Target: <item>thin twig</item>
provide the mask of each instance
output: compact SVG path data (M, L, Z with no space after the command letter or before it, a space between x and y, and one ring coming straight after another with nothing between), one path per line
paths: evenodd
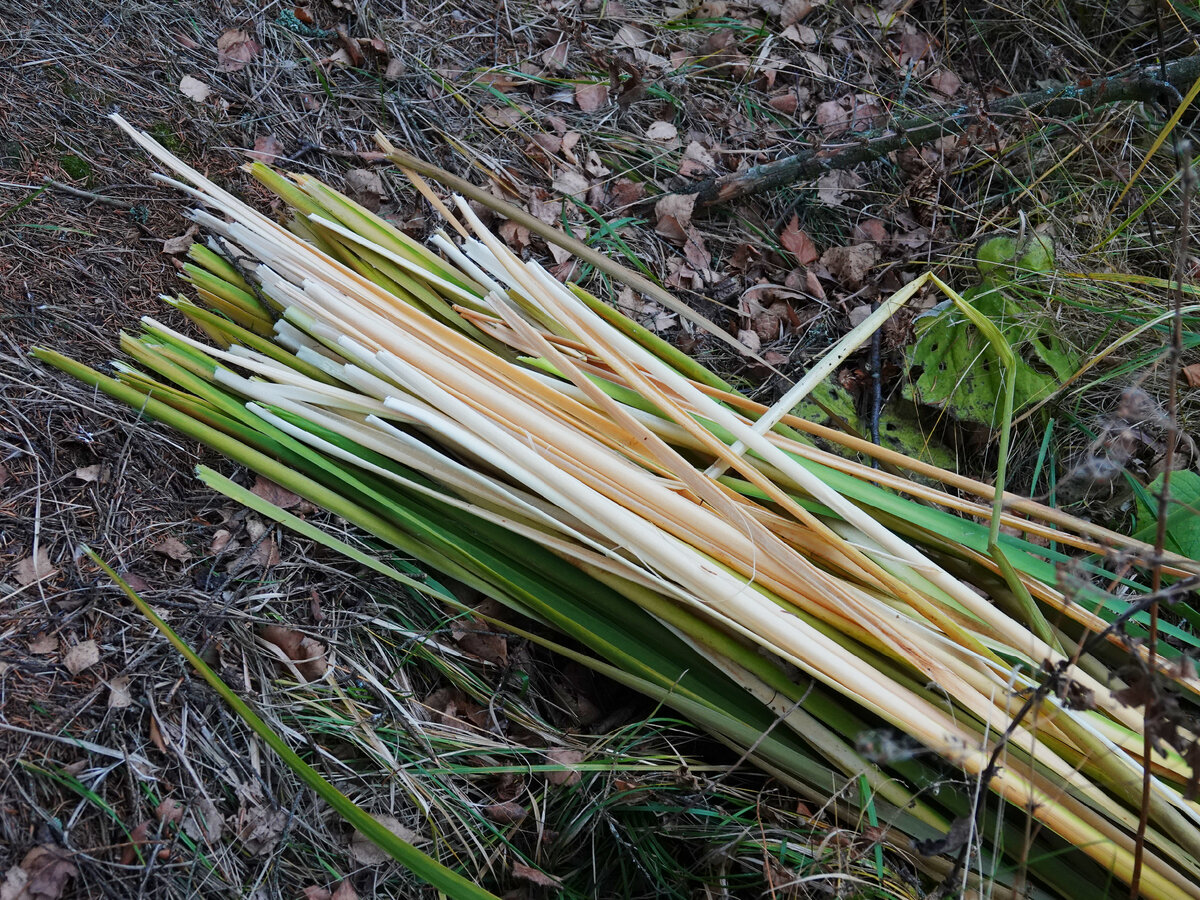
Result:
M1165 547L1170 500L1170 481L1178 443L1178 417L1177 386L1180 363L1183 352L1182 310L1183 306L1183 283L1189 245L1191 205L1197 178L1192 168L1192 150L1190 142L1182 141L1177 149L1181 170L1182 198L1172 290L1173 308L1173 325L1170 345L1165 353L1167 368L1167 389L1166 408L1168 423L1163 463L1162 486L1158 501L1155 543L1155 562L1152 572L1152 596L1160 590L1162 583L1162 554ZM1136 840L1134 866L1130 885L1131 897L1136 898L1138 894L1149 814L1152 768L1146 764L1143 771L1142 799ZM1146 677L1151 679L1155 677L1159 604L1156 600L1149 608L1150 619L1147 647L1149 657ZM1154 730L1150 720L1157 711L1149 700L1145 707L1145 714L1143 759L1150 760L1153 748Z
M83 190L58 181L49 177L45 177L42 183L53 189L80 198L127 210L132 204L128 201L125 201L88 191Z

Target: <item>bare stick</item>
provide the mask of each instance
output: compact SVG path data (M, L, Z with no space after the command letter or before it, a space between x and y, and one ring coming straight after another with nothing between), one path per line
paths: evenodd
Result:
M958 134L984 122L1017 118L1073 116L1101 105L1122 102L1150 100L1165 96L1175 100L1200 77L1200 55L1193 55L1162 66L1145 67L1127 75L1087 80L1081 83L1021 94L990 104L986 113L968 104L954 109L928 108L890 126L858 135L854 140L809 148L796 154L738 172L704 181L685 193L695 193L697 207L710 206L811 178L829 170L849 168L881 157L903 147L925 144L949 134Z
M1196 184L1196 175L1192 167L1192 149L1189 142L1183 141L1178 148L1179 162L1181 168L1182 198L1172 291L1173 303L1173 326L1170 344L1165 354L1167 365L1167 405L1168 424L1163 464L1162 487L1158 501L1154 564L1152 572L1152 596L1161 591L1163 571L1162 557L1166 541L1166 531L1170 502L1170 480L1178 443L1179 424L1178 419L1177 386L1180 363L1183 351L1182 311L1183 303L1183 283L1189 246L1191 206ZM1130 896L1135 899L1138 894L1149 814L1151 783L1150 766L1146 766L1143 773L1142 801L1136 839L1134 865L1130 886ZM1146 719L1143 738L1143 758L1150 761L1154 748L1154 731L1150 719L1162 711L1154 699L1157 695L1152 688L1144 707ZM1149 608L1150 620L1147 641L1149 660L1146 677L1153 680L1156 665L1159 604L1156 600Z

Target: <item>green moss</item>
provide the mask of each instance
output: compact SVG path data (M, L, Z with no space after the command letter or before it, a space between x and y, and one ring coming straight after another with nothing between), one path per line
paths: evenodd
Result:
M59 156L59 163L64 172L72 179L78 181L85 181L89 179L93 171L90 162L75 154L64 154Z
M161 122L151 126L148 130L149 135L171 153L178 154L184 149L184 142L169 123Z

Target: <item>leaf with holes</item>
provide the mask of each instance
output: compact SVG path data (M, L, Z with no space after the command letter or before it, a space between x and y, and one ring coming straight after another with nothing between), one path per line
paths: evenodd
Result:
M976 262L981 284L964 292L962 297L995 323L1017 356L1014 412L1045 398L1077 369L1077 361L1048 324L1044 299L1028 289L1034 277L1053 268L1053 251L1047 239L1034 235L1021 246L1012 238L998 236L980 244ZM1002 372L985 338L960 310L947 302L917 320L917 339L908 352L909 381L903 392L908 400L947 411L960 421L994 426L1003 386Z

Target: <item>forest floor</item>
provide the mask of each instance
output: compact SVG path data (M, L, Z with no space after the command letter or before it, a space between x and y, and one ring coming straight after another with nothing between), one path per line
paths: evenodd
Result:
M158 295L179 292L188 200L151 177L148 162L105 117L116 111L219 183L264 206L269 196L239 170L249 157L321 177L420 239L436 228L435 215L376 150L375 131L652 276L738 339L735 348L552 248L520 225L486 216L513 249L551 264L767 403L883 298L930 268L961 291L976 283L975 247L994 232L1053 245L1058 265L1024 294L1018 311L1029 393L1012 452L1009 486L1125 529L1139 526L1138 494L1162 469L1165 283L1180 260L1189 274L1199 265L1177 238L1181 186L1170 140L1140 168L1171 110L1151 102L1104 105L1070 118L988 117L989 106L1017 93L1079 83L1195 52L1198 27L1181 3L1095 3L752 0L671 5L632 0L515 0L428 4L410 0L319 0L305 7L234 0L0 3L0 870L0 897L413 897L423 889L344 828L277 763L84 559L84 542L110 562L341 788L423 847L508 897L845 895L924 896L914 868L890 849L886 878L874 852L887 830L826 817L645 701L530 647L422 604L205 490L191 474L197 461L230 469L188 441L60 378L27 356L43 344L99 367L120 356L117 336L145 314L180 324ZM936 354L916 340L917 317L943 298L919 295L802 410L978 478L993 474L997 395L982 356ZM920 109L972 112L981 123L965 133L701 209L686 192L703 181L820 145L843 145ZM325 694L288 675L286 644L312 640L337 673ZM1200 418L1200 360L1190 338L1178 421L1187 434ZM1124 421L1131 390L1151 404L1135 424ZM345 696L375 711L369 724L351 720ZM1136 424L1133 446L1112 447L1112 434Z

